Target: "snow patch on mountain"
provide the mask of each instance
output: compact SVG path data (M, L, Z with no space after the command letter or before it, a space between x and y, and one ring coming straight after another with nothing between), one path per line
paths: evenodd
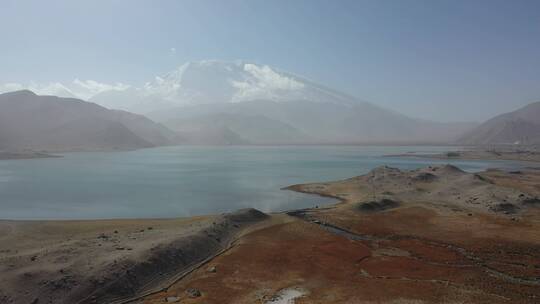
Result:
M279 101L286 97L290 98L296 93L303 89L306 85L292 78L279 74L267 65L262 66L258 66L254 64L246 63L244 66L244 71L249 74L244 76L242 81L230 80L233 87L234 87L238 90L232 98L231 102L239 102L247 100L262 99L266 99Z

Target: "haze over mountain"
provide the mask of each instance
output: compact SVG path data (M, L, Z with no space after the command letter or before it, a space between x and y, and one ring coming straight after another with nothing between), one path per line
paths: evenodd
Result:
M72 98L61 98L54 96L39 96L27 90L0 94L0 150L8 150L13 151L24 150L67 151L120 150L141 148L173 144L176 135L166 128L142 116L118 110L110 110L95 104Z
M459 142L463 144L473 145L490 144L540 144L540 102L536 102L528 105L515 111L499 115L481 124L460 138Z
M540 144L540 102L534 103L516 111L498 116L476 127L474 123L440 123L412 118L317 84L302 77L266 66L240 61L207 61L187 62L175 70L140 87L118 84L114 86L101 86L88 82L74 81L75 85L88 88L89 103L77 99L35 95L29 91L19 91L0 95L0 149L37 149L53 151L130 149L173 144L290 144L391 143L407 144L422 143L443 144L457 142L461 144ZM73 90L59 83L53 87L61 95L73 96ZM147 116L132 114L123 110L136 112ZM109 110L103 107L121 110ZM164 125L154 123L151 119Z
M147 115L154 120L160 122L181 133L187 142L238 144L242 143L265 144L308 143L450 143L471 127L471 123L439 123L411 118L315 83L302 77L267 66L240 61L200 61L186 63L177 69L138 88L132 87L122 90L109 90L96 95L89 100L111 108L117 108Z
M141 87L130 87L123 90L110 90L99 93L92 97L90 101L112 108L118 108L142 114L160 109L182 106L223 103L235 103L254 100L270 100L278 102L284 102L298 100L308 100L314 102L349 104L355 103L358 99L314 83L304 78L263 65L240 61L203 60L196 62L188 62L161 77L157 77L152 81Z

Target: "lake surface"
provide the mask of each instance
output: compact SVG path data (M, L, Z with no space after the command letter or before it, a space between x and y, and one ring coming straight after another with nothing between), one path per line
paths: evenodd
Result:
M123 152L69 153L60 158L21 160L0 160L0 219L76 219L172 217L219 213L252 206L264 211L277 211L314 206L329 203L329 199L286 191L280 189L291 184L337 180L363 174L380 165L387 165L405 169L411 169L448 161L397 157L381 157L385 155L415 151L423 153L447 151L459 148L453 147L380 147L352 146L208 147L178 146ZM450 161L464 170L477 171L492 167L515 168L519 163L508 161Z

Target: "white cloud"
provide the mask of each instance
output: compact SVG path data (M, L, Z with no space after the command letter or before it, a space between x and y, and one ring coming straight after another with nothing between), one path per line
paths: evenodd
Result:
M107 91L123 91L129 89L130 85L125 84L121 83L111 84L102 83L92 80L88 80L82 81L78 79L75 79L72 84L72 89L77 97L84 99L88 99L100 93Z
M14 91L23 90L30 90L37 94L42 95L54 95L64 97L75 97L75 94L67 87L61 83L57 82L53 82L40 84L33 82L28 83L30 84L12 83L8 83L0 84L0 93L10 92Z
M176 55L176 48L173 47L169 49L169 53L172 55Z
M25 89L23 85L18 83L3 83L5 84L0 84L0 93L4 93L9 92L21 90Z
M72 90L63 84L58 82L50 82L52 83L43 84L31 83L27 88L37 94L44 95L53 95L63 97L78 97Z
M30 82L29 84L11 83L0 84L0 93L2 93L26 89L34 92L39 95L53 95L63 97L78 98L87 100L97 94L107 91L122 91L130 88L130 86L122 83L110 84L102 83L92 80L87 80L83 81L76 79L67 85L59 82L42 83Z

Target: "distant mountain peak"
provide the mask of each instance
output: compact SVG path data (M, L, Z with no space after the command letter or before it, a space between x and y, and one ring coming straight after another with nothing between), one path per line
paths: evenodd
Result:
M266 100L276 102L305 101L346 105L353 105L359 102L357 98L332 89L306 78L268 65L246 60L201 60L187 62L164 74L150 78L148 82L138 86L129 85L120 82L109 84L91 80L83 80L75 79L71 82L65 83L56 82L44 83L37 83L31 82L27 84L13 83L0 84L0 93L24 89L29 89L40 95L47 95L82 99L96 103L108 108L125 110L142 114L174 107L206 104L235 103L257 100Z
M259 65L238 60L229 62L213 60L205 60L188 62L161 77L156 77L153 82L148 83L144 86L149 94L162 94L164 98L169 99L174 102L190 104L230 102L238 102L256 99L267 99L279 101L296 98L300 96L289 96L305 86L303 83L281 73L266 65Z
M216 60L188 61L175 69L161 76L157 76L151 81L139 88L111 93L105 92L95 96L90 100L108 107L119 108L135 112L144 113L169 107L174 107L190 105L245 102L255 100L268 100L276 102L285 102L302 100L316 102L347 104L356 103L358 99L325 87L302 77L265 65L243 60L228 61Z

